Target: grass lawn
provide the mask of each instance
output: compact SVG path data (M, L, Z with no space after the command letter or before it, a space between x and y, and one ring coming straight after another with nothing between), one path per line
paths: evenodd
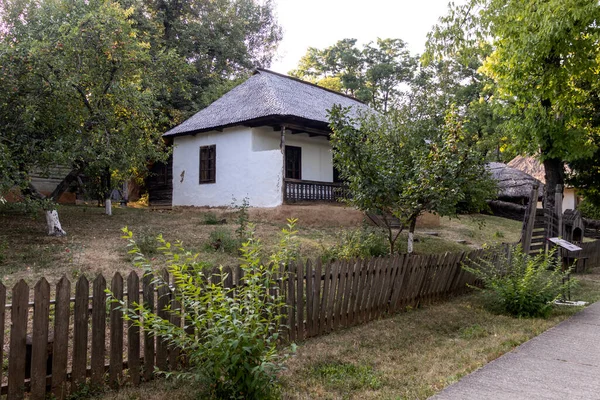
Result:
M37 218L12 212L5 207L0 210L0 281L9 287L22 278L32 285L44 275L52 284L64 274L71 279L83 274L91 278L102 272L106 277L116 272L127 273L132 267L126 249L126 242L120 238L122 227L129 226L157 268L164 266L163 259L154 249L154 237L161 232L168 241L182 240L188 250L201 253L201 259L212 265L236 265L238 261L235 243L230 251L216 250L210 246L215 243L215 231L225 238L234 238L237 225L235 211L223 209L181 209L170 211L154 211L143 209L115 207L113 217L103 215L103 208L91 206L64 206L59 209L62 225L69 235L63 238L47 237L45 230L45 220L41 213ZM301 256L314 258L320 256L325 248L339 242L340 235L346 230L360 228L363 223L362 214L339 206L320 206L287 206L277 210L250 210L250 221L256 224L257 235L262 239L267 252L277 244L280 230L285 226L286 218L297 217ZM479 216L453 219L442 218L440 227L426 227L417 229L416 253L427 253L468 250L479 247L485 243L513 242L519 239L520 223L491 216ZM398 238L401 251L406 249L406 235ZM428 235L424 232L436 232L439 236ZM218 225L207 225L207 222L218 222ZM458 240L466 240L466 244L458 244ZM485 222L481 228L479 221Z
M555 325L577 312L577 308L556 308L549 319L519 319L490 313L483 308L483 299L479 292L413 310L363 325L309 340L299 345L297 353L287 364L288 369L281 375L283 399L426 399L462 377ZM125 388L117 393L111 392L97 397L103 400L157 400L165 398L195 399L193 390L169 381L159 380L136 388ZM590 273L577 276L581 283L571 298L592 302L600 300L600 267Z

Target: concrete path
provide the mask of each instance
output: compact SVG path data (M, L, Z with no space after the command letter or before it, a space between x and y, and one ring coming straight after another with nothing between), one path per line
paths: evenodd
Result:
M600 399L600 302L596 302L571 318L525 343L514 350L495 360L450 386L431 399L440 400L475 399L480 400L487 399L512 400L525 399L529 400L542 399Z

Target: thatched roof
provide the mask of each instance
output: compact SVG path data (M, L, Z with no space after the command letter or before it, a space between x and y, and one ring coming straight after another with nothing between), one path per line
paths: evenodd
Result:
M522 156L517 156L507 164L509 168L510 167L519 170L528 174L540 181L540 182L545 183L545 170L543 165L540 161L535 158L530 156L526 157Z
M353 98L295 78L258 68L250 78L181 124L166 132L163 136L176 136L216 130L238 125L258 126L262 124L269 125L278 122L292 121L301 126L306 125L329 132L327 111L337 104L346 107L351 107L351 116L356 116L360 110L367 111L371 110L367 105Z
M498 199L515 200L527 199L530 197L532 188L534 184L540 185L538 193L540 196L543 192L543 185L539 180L528 174L517 169L510 167L502 163L492 162L487 164L487 167L493 177L497 182L499 192L498 193Z

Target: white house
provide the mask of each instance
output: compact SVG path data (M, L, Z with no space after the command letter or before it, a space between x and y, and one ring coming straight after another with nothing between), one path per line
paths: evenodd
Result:
M159 171L155 180L162 184L160 196L155 200L168 199L172 187L171 205L176 206L230 206L233 198L240 200L247 197L252 207L275 207L285 202L306 201L335 201L344 194L344 188L337 180L333 168L331 146L329 142L328 110L336 104L350 108L351 116L370 110L365 104L351 97L293 78L258 68L248 80L187 120L164 134L173 144L172 165ZM153 195L150 189L150 201L152 205Z

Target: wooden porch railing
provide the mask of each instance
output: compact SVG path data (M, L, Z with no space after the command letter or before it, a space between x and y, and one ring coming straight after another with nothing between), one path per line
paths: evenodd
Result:
M348 198L349 192L345 184L339 183L312 181L285 178L284 181L284 201L288 203L299 202L336 202L342 199Z

